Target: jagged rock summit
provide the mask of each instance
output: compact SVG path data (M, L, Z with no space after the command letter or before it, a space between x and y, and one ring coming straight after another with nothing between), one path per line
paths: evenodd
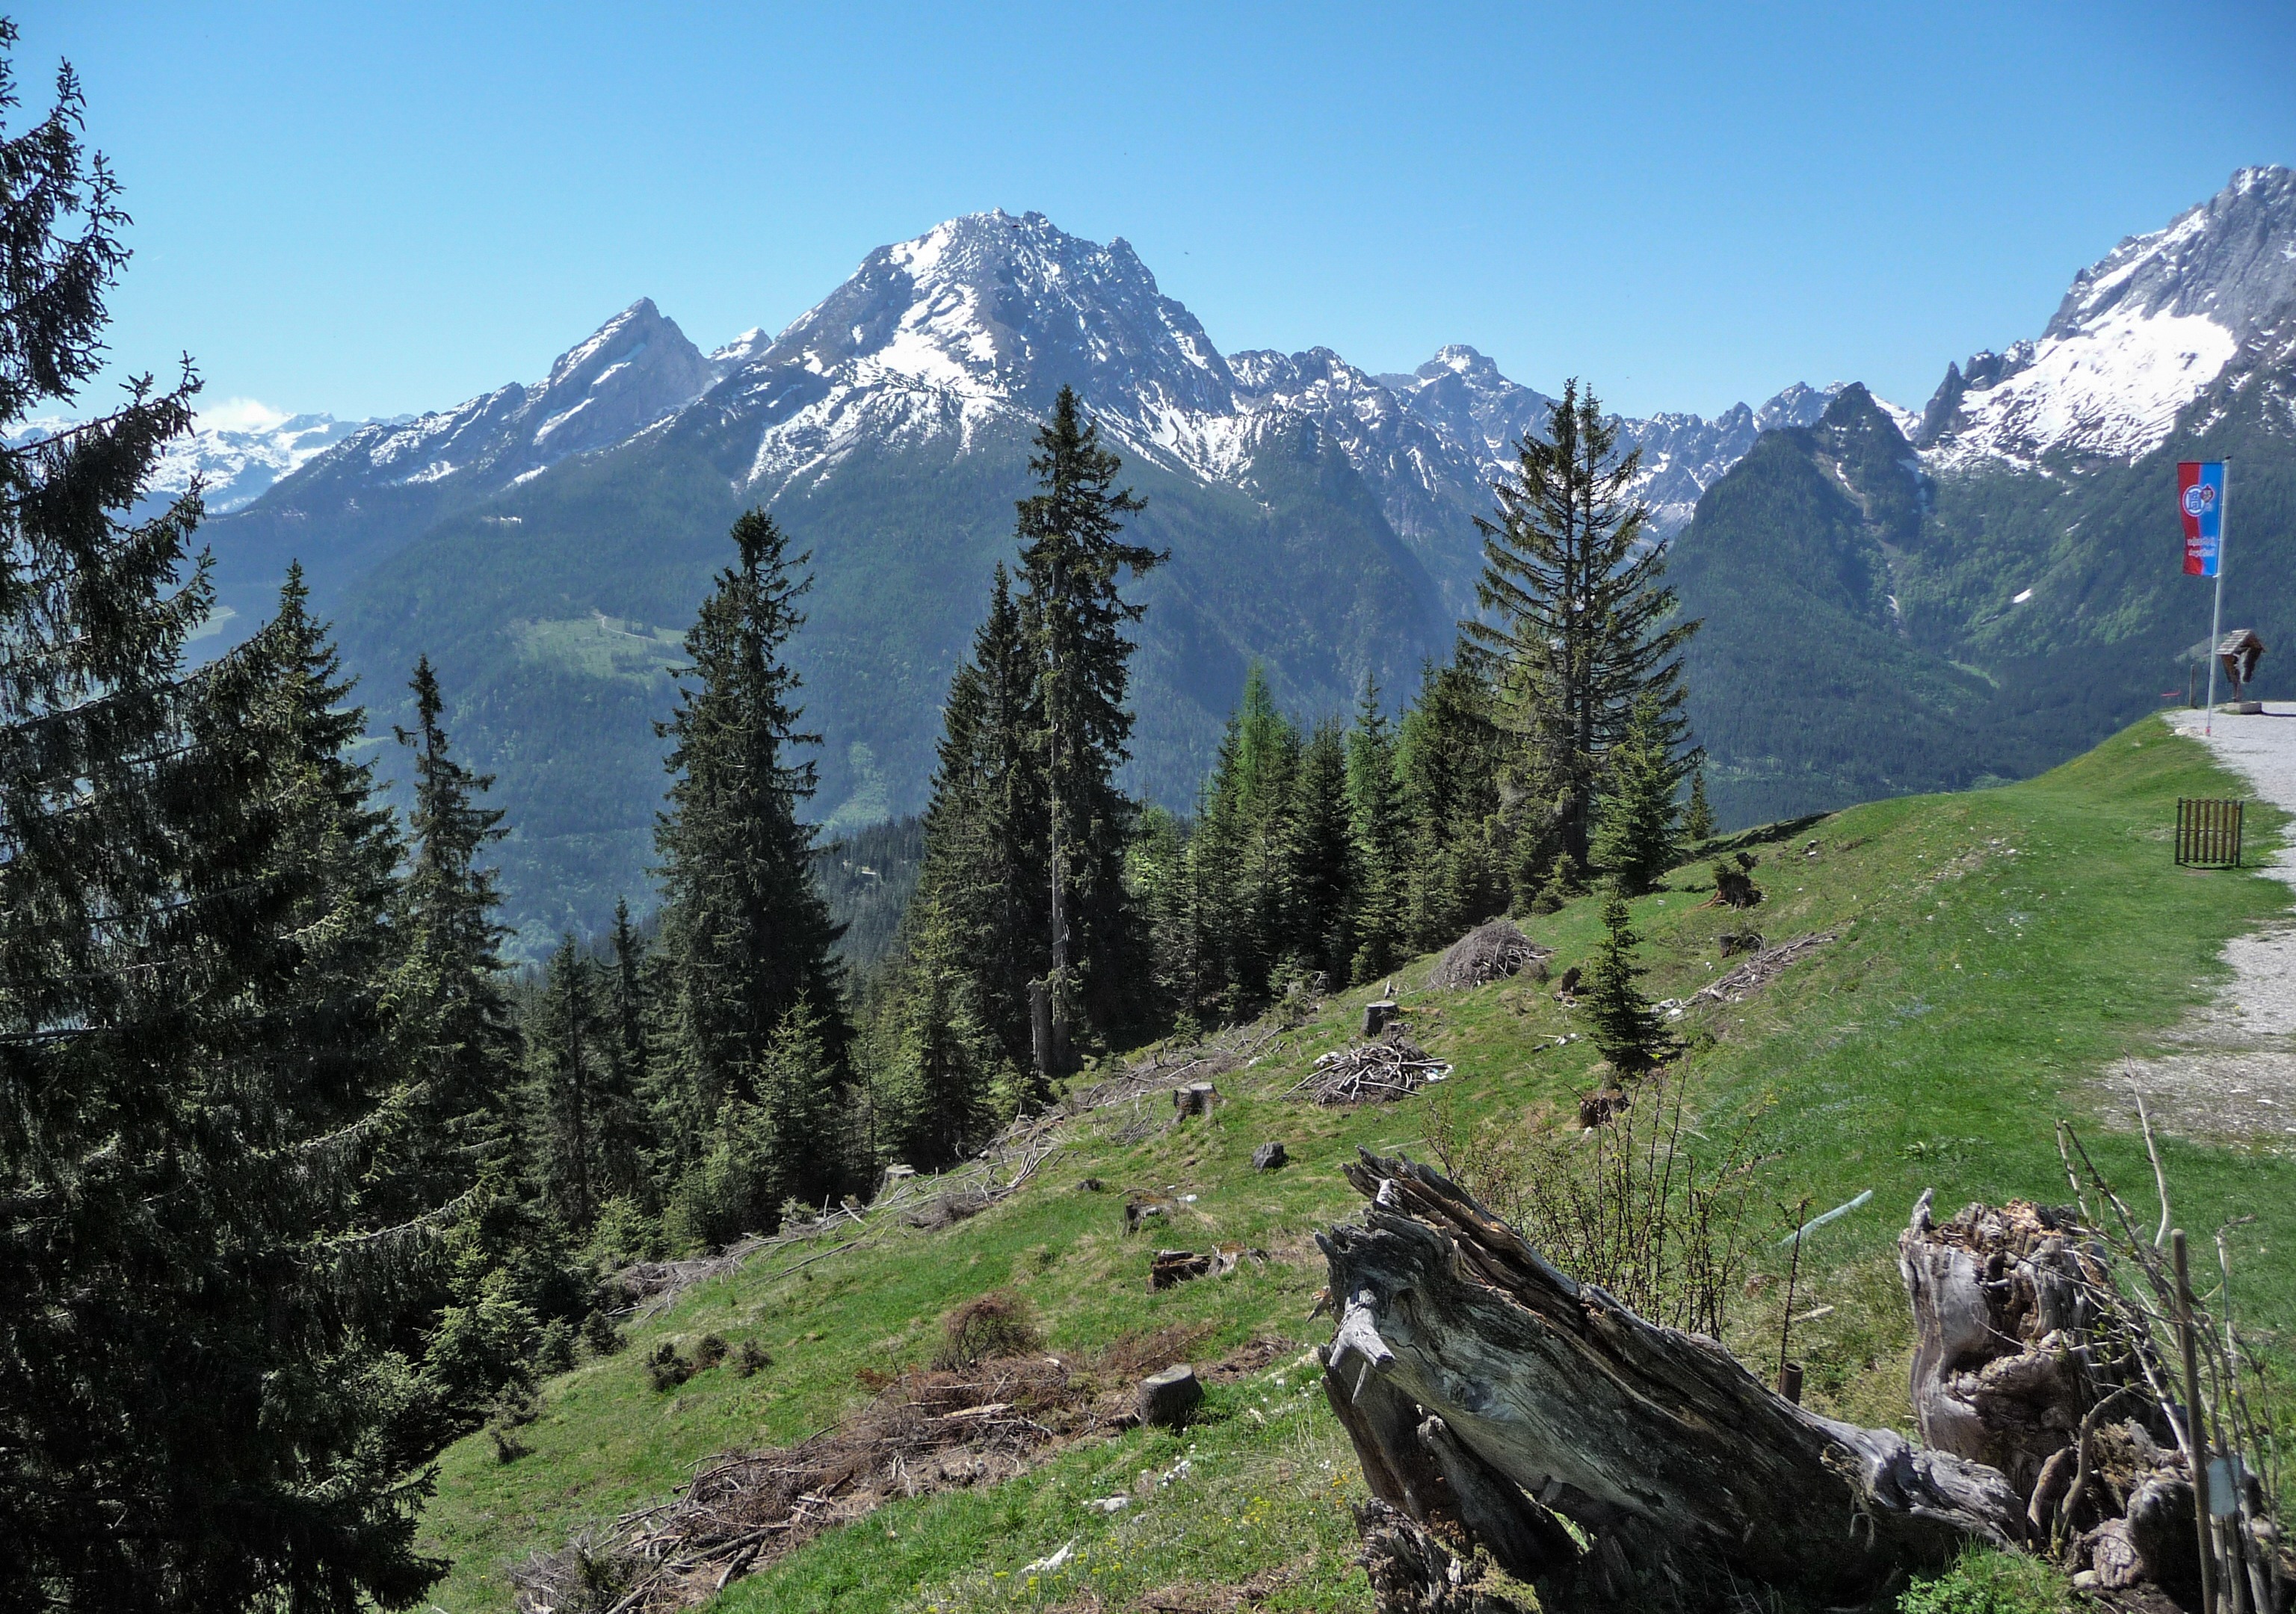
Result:
M2225 376L2287 368L2296 335L2296 170L2253 166L2237 171L2224 189L2154 233L2129 237L2078 277L2040 337L1950 366L1915 437L1927 459L1946 469L1992 460L2024 467L2053 458L2072 461L2134 460L2165 441L2186 407Z
M372 423L353 434L319 470L400 486L441 482L454 477L493 488L530 476L567 457L619 444L694 401L719 371L648 298L641 298L555 361L545 380L529 386L512 382L460 406L405 422Z

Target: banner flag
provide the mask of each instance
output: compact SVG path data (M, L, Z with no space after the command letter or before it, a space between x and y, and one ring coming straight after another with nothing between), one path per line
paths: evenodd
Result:
M2178 507L2184 532L2184 570L2186 575L2217 577L2219 569L2226 486L2226 464L2222 462L2182 462L2178 467Z

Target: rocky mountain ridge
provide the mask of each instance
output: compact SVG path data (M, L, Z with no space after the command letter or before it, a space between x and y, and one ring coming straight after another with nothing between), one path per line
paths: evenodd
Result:
M1989 461L2021 467L2135 460L2168 438L2182 412L2245 356L2251 366L2287 356L2287 330L2296 308L2296 171L2276 166L2237 170L2223 190L2153 233L2127 238L2103 259L2080 272L2041 336L1951 365L1913 436L1926 462L1944 471Z

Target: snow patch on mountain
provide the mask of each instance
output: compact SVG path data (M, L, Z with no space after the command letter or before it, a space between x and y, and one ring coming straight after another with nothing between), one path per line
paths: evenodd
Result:
M455 407L403 422L369 425L350 437L343 453L359 458L384 483L415 485L472 472L507 483L565 458L618 445L693 401L721 373L649 299L640 299L554 362L546 378L532 386L511 383Z
M2180 414L2222 376L2243 347L2296 306L2296 172L2281 167L2238 170L2224 190L2154 233L2129 238L2079 275L2040 338L2017 343L2004 353L1981 352L1949 369L1914 439L1931 463L1948 469L1991 461L2031 467L2048 460L2134 459L2167 439Z
M193 432L166 443L147 489L144 509L172 502L199 483L206 511L211 517L241 509L360 428L324 414L288 414L253 399L235 397L196 412ZM21 447L72 427L77 422L62 416L45 416L23 421L5 437L10 447Z

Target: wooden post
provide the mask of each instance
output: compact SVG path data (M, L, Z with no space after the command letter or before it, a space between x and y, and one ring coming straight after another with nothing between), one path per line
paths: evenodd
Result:
M2174 1272L2177 1284L2177 1329L2181 1350L2186 1399L2184 1419L2191 1463L2202 1588L2201 1614L2216 1614L2215 1561L2208 1471L2210 1460L2206 1421L2202 1413L2193 1315L2194 1303L2189 1282L2186 1235L2180 1227L2171 1232Z

